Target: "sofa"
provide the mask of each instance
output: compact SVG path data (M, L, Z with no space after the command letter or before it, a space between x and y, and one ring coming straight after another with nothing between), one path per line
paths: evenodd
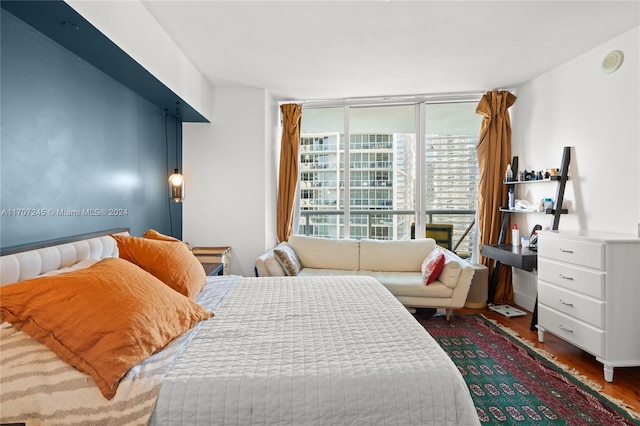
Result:
M468 263L450 251L439 246L431 238L412 240L395 241L364 239L329 239L296 235L292 235L286 243L282 243L258 257L255 262L256 276L284 276L289 275L310 276L362 275L374 277L382 284L404 305L409 308L445 308L448 320L453 310L464 307L475 269ZM435 256L444 257L444 264L441 270L428 274L427 260Z

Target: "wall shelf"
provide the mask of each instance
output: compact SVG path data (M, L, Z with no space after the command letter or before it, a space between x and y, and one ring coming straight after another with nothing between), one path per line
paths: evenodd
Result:
M556 209L547 209L543 211L524 210L520 209L510 209L506 207L500 207L499 210L501 212L519 214L517 213L524 214L550 214L554 215L556 213ZM568 209L561 209L560 214L568 214Z
M567 214L568 210L562 208L566 183L568 179L568 169L570 161L570 147L566 146L563 151L561 174L548 179L525 181L503 181L507 187L511 188L518 184L527 184L557 182L557 186L555 202L558 209L547 209L542 212L523 210L510 209L506 207L501 207L497 210L503 214L498 244L482 245L482 255L495 261L489 289L487 304L492 305L498 279L500 266L502 263L524 270L533 271L537 266L537 253L529 248L521 248L518 241L515 246L505 243L511 214L547 214L553 216L551 229L557 231L561 214ZM535 330L537 323L537 298L531 324L531 330ZM513 157L512 168L517 173L517 157Z
M549 176L551 177L539 180L515 181L504 181L502 182L506 185L527 184L531 184L544 183L555 181L560 181L562 178L562 176ZM568 180L568 175L567 178Z

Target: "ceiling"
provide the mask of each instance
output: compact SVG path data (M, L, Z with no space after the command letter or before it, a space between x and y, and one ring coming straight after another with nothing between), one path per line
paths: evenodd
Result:
M501 88L513 88L562 64L640 24L640 1L398 1L394 0L328 1L143 1L143 4L191 61L214 86L264 88L278 100L310 100L381 96L477 92Z

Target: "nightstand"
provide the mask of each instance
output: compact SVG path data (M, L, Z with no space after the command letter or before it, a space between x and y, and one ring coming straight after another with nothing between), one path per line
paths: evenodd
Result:
M218 246L216 247L193 247L192 252L203 265L210 264L216 264L220 263L223 265L222 272L218 275L228 275L229 271L231 252L231 248L227 246Z
M201 262L204 268L205 272L207 276L212 276L223 275L224 269L224 264L222 263L207 263Z

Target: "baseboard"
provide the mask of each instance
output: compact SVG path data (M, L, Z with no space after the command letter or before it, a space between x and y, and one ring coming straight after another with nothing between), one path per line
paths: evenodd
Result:
M535 296L526 295L521 293L514 293L514 303L520 307L530 312L533 312L535 306L536 300Z

